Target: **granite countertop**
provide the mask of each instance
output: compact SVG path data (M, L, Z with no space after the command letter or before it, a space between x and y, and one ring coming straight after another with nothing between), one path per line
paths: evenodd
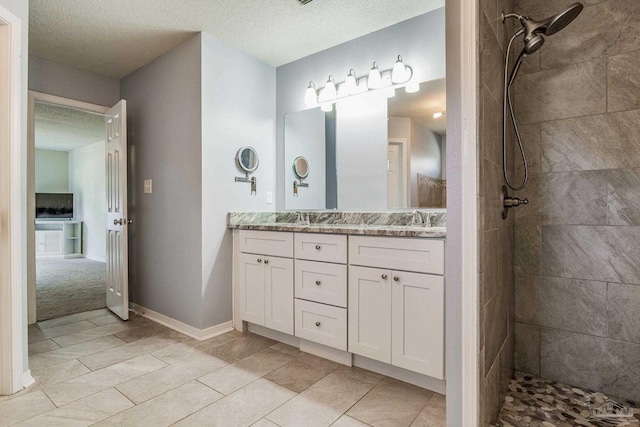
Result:
M390 221L386 223L380 223L380 216L375 217L379 222L369 223L345 223L338 220L323 218L321 222L315 222L313 216L310 225L298 224L288 217L282 218L272 214L242 213L231 213L229 217L228 228L232 229L249 230L274 231L297 232L339 234L385 236L435 238L446 238L446 232L445 221L441 219L432 226L413 226L405 223ZM347 215L354 216L353 212Z

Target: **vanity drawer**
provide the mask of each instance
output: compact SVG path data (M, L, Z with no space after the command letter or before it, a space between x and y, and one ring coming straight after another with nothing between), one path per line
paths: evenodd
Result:
M439 275L444 275L444 240L413 238L402 238L359 236L352 236L349 241L349 263L355 265L427 273Z
M296 299L295 302L295 336L311 341L346 351L347 349L347 310L345 309L312 302Z
M296 233L294 238L295 242L295 255L296 259L305 259L307 260L347 264L347 235L303 233Z
M293 233L289 232L257 231L249 230L239 230L239 244L240 252L275 256L289 258L293 258Z
M347 266L345 265L299 260L295 260L295 297L316 302L347 308Z

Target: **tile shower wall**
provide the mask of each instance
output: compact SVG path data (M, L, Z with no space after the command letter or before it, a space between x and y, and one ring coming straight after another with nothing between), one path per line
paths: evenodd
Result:
M548 39L542 49L527 59L527 66L516 82L516 114L520 121L527 154L531 162L531 183L519 196L527 196L532 203L516 211L515 270L515 368L552 380L640 401L640 3L636 0L586 0L583 13L567 28ZM516 0L517 10L536 18L543 18L558 12L573 0Z
M480 274L480 313L481 325L480 336L481 426L496 422L513 373L514 322L513 306L514 284L513 267L514 217L512 213L505 222L501 217L502 157L501 134L502 72L507 31L499 18L500 12L513 8L511 0L480 0L480 68L479 91L480 96L479 141L479 166L480 174L478 206L479 210L480 236L479 266ZM507 154L512 157L512 151Z

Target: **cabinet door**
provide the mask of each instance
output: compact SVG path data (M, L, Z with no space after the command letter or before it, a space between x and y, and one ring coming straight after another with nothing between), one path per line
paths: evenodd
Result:
M380 269L350 266L349 271L348 350L353 353L391 364L391 271Z
M264 283L265 279L265 270L262 256L250 254L240 254L239 276L240 280L240 316L242 320L260 325L264 325L265 295Z
M264 270L265 278L264 283L265 301L264 326L281 332L293 335L294 331L294 277L293 260L284 258L270 257L264 259Z
M440 276L393 271L392 288L392 364L439 379L444 379L444 278Z

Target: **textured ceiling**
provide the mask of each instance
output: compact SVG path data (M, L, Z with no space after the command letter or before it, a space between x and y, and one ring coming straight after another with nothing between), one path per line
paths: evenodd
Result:
M35 110L35 148L62 151L70 151L103 140L105 135L104 118L103 116L69 108L40 103L36 103Z
M444 6L444 0L315 0L303 7L295 0L30 0L30 54L116 78L125 76L181 43L197 32L203 31L273 66L278 66Z
M432 118L434 113L446 111L446 84L445 79L439 79L420 84L420 91L415 93L407 93L403 90L396 90L396 95L388 100L388 115L399 117L410 117L423 124L429 129L436 133L443 135L446 133L446 115L437 119Z

